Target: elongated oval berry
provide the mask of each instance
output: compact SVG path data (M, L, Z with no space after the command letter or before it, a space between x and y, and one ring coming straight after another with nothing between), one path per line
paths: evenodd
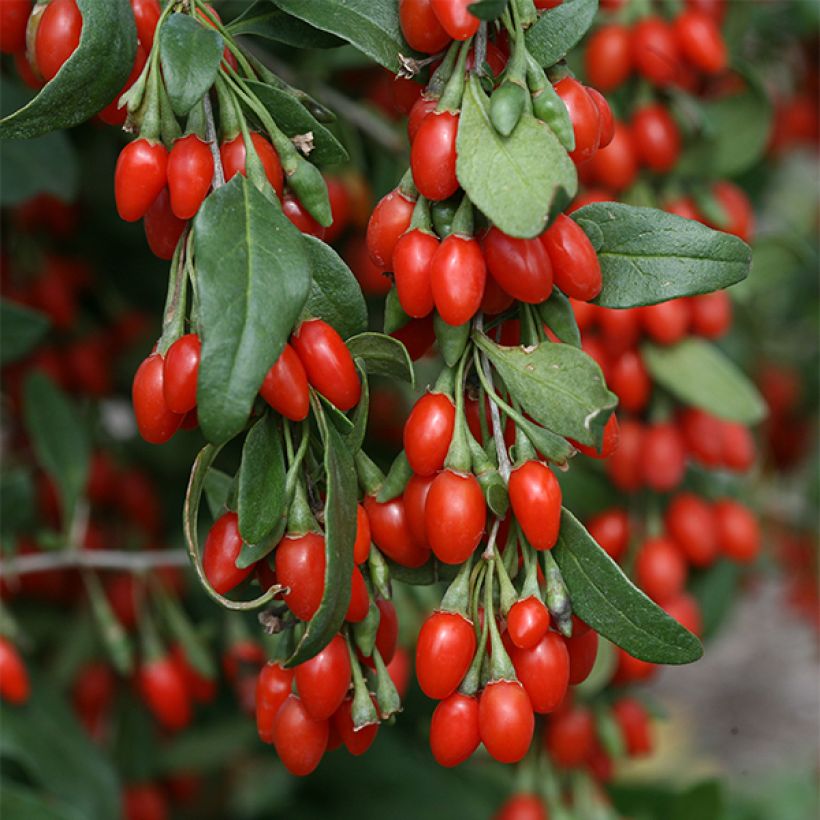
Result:
M14 705L21 705L28 700L30 692L30 685L27 671L24 663L17 649L7 638L0 636L0 698L5 701Z
M378 202L371 215L367 225L366 240L367 248L373 263L384 271L392 270L392 260L394 249L400 237L407 231L412 218L415 202L407 197L397 188L387 194Z
M481 739L488 752L495 760L505 763L514 763L520 761L526 754L530 746L534 729L534 715L530 699L521 683L514 681L500 680L488 684L482 692L479 701L479 730Z
M411 317L422 318L428 315L433 309L434 305L431 281L431 262L440 244L437 237L430 233L414 229L400 237L395 246L392 258L397 295L403 310Z
M26 29L29 16L32 10L33 0L3 0L0 4L0 53L13 54L23 52L26 47Z
M548 820L548 813L542 800L537 794L525 793L510 795L493 816L492 820ZM552 8L556 4L555 0L536 0L536 7ZM561 0L557 0L560 5Z
M361 504L357 504L357 526L353 552L354 556L354 562L357 564L363 564L368 558L371 547L371 532L369 520L367 513Z
M529 303L539 303L548 298L552 291L553 281L552 263L544 245L537 239L521 239L508 236L493 226L484 238L482 245L488 271L501 288L516 299Z
M279 583L289 589L283 596L288 607L299 620L309 621L318 608L321 601L324 589L325 559L325 541L323 535L311 532L298 536L287 535L279 542L274 553L276 577Z
M260 389L260 395L273 409L292 421L301 421L306 418L309 410L309 388L307 375L304 367L296 352L291 345L285 344L284 349L277 360L267 373Z
M683 479L686 467L686 450L683 437L674 423L658 423L648 427L644 436L641 458L641 468L645 484L658 492L667 492L676 488Z
M727 48L718 25L712 17L696 9L686 9L674 21L674 32L677 44L686 59L699 70L709 74L721 73L727 66Z
M481 21L468 10L471 0L431 0L433 10L437 18L448 35L454 39L462 41L467 39L476 33Z
M537 550L551 549L556 543L559 532L562 497L560 485L551 470L541 462L529 461L512 471L509 483L509 494L512 510L528 541Z
M342 338L332 326L319 319L312 319L302 323L293 335L291 341L294 348L305 369L310 384L340 410L345 411L355 406L359 400L361 393L361 385L359 376L350 353Z
M533 710L539 714L546 714L555 710L563 700L569 684L570 668L570 657L564 640L555 632L546 632L534 646L526 649L513 646L510 653L517 677L528 694Z
M297 229L304 234L307 234L323 240L326 238L326 229L315 220L301 202L293 194L289 193L282 198L282 210L285 215Z
M648 754L652 751L651 723L649 714L641 702L634 698L624 697L613 704L612 714L621 732L627 753L631 757L643 756Z
M132 401L138 429L142 438L149 443L160 444L169 440L179 428L183 418L180 414L173 413L168 407L164 395L164 363L161 354L154 353L144 360L135 374L132 386Z
M651 82L660 86L668 85L679 79L681 69L678 43L671 25L658 16L648 16L639 21L632 30L632 51L634 63L639 73Z
M448 768L454 767L469 759L480 743L478 698L455 692L437 704L432 716L430 726L430 745L433 756L438 764Z
M414 182L419 192L428 199L436 201L446 199L454 194L460 187L456 175L456 139L458 131L459 117L458 113L434 111L421 122L415 135L411 149L410 161Z
M548 630L550 622L550 615L544 604L537 598L532 596L516 601L507 614L507 630L514 646L524 649L530 649L539 643Z
M161 9L158 0L131 0L131 7L134 14L136 25L138 38L140 42L146 50L149 53L152 47L156 28L161 13Z
M177 731L187 727L191 718L191 703L185 680L177 665L169 654L158 659L149 661L141 665L137 674L137 686L143 700L162 727L170 731Z
M416 540L410 528L404 502L401 497L382 503L378 502L374 496L369 495L364 498L364 507L369 519L372 539L381 551L395 562L407 567L414 568L422 566L430 558L430 550L425 541Z
M435 475L425 476L412 475L406 485L403 495L403 501L406 514L407 524L412 535L416 542L426 545L426 533L424 516L427 496L434 480Z
M569 154L575 165L581 165L590 159L599 148L601 124L599 111L594 101L583 85L573 78L566 77L555 84L555 90L566 106L573 128L575 139L575 149Z
M329 724L327 720L315 720L311 718L300 698L296 695L290 694L277 712L272 729L273 742L280 760L290 773L299 776L305 776L311 773L319 764L328 745L329 731Z
M584 631L579 630L576 625L578 620L573 619L573 636L565 639L570 664L569 679L570 685L576 685L584 681L589 675L595 663L597 657L599 642L598 633L588 628Z
M484 291L486 276L486 264L478 242L474 238L451 234L442 241L432 260L431 267L431 284L435 306L442 319L451 326L459 326L471 320L480 307Z
M337 634L319 653L312 658L296 666L294 679L303 705L309 716L315 720L323 720L331 717L343 701L351 682L351 666L349 653L345 639Z
M664 519L666 529L689 563L698 567L708 566L716 560L718 548L715 516L709 503L693 493L685 492L675 496L668 506Z
M452 694L460 684L470 665L476 650L476 637L473 624L461 614L438 611L431 614L424 623L419 632L416 650L416 672L419 684L423 692L430 698L441 700Z
M127 222L132 222L142 218L165 187L167 180L168 153L163 144L140 138L126 145L120 153L116 164L114 181L116 206L120 217Z
M582 765L593 751L595 739L595 726L592 713L587 707L575 706L567 710L562 710L551 718L545 733L545 745L549 753L557 765L563 768L572 768Z
M270 661L260 670L257 682L255 699L257 728L260 739L264 742L269 744L273 742L273 722L280 707L291 693L294 671L283 667L279 662Z
M483 536L486 521L486 506L482 490L475 476L444 470L434 479L427 496L425 507L425 530L430 547L440 560L449 564L462 564L473 552Z
M654 104L641 107L633 115L631 130L633 143L637 154L642 163L657 173L663 173L672 169L679 158L681 147L680 130L664 106Z
M399 20L402 32L407 42L414 50L429 54L436 54L449 44L451 37L444 29L434 13L431 0L399 0Z
M196 407L196 396L198 373L201 354L201 344L197 334L189 333L176 340L167 351L164 363L163 391L167 406L174 413L185 414Z
M237 586L253 572L253 565L243 569L237 568L235 562L242 548L243 541L238 529L238 515L233 512L226 512L211 527L203 549L202 561L206 577L213 588L221 594L225 594Z
M283 193L284 180L282 167L278 154L273 146L259 133L251 132L251 141L258 155L268 180L281 200ZM240 133L233 139L223 143L220 147L220 156L226 181L230 180L237 172L247 176L246 165L246 148L243 137Z
M83 22L81 13L75 0L52 0L45 8L39 18L32 14L28 36L30 49L29 62L33 53L33 69L47 82L54 78L64 64L79 46ZM37 26L32 32L31 25Z
M665 536L646 539L638 553L635 564L636 581L651 599L661 604L675 597L684 587L687 575L686 561L675 543Z
M601 289L602 279L599 261L593 245L581 227L573 220L561 213L555 221L540 237L552 264L553 279L556 285L569 297L587 302L597 296Z
M628 515L625 509L617 508L612 508L600 512L586 522L586 527L589 533L599 545L613 560L618 561L625 553L629 545L630 533L630 527Z
M143 225L147 242L152 253L159 258L168 261L172 259L181 236L186 227L187 222L176 217L171 209L170 202L170 196L167 188L163 188L144 215Z
M197 213L211 186L214 173L214 160L210 146L195 134L190 134L175 141L168 158L167 175L173 213L180 219L190 219Z
M631 31L625 26L617 24L609 24L601 27L590 36L587 42L584 57L587 77L591 85L603 92L612 91L623 83L629 76L632 70Z
M428 392L416 402L405 424L403 438L405 453L413 472L421 476L433 475L442 468L451 442L455 423L455 407L451 398L443 393Z
M333 715L332 720L332 725L344 744L348 752L354 756L360 756L368 750L374 741L379 728L379 722L356 729L354 725L352 713L352 698L347 697Z
M717 534L719 547L722 553L732 560L742 563L748 563L756 560L761 548L761 537L759 523L751 511L740 503L731 499L722 499L714 504L714 513L717 526Z

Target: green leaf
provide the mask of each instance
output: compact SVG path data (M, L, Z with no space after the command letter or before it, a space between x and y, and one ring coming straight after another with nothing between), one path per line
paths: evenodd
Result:
M288 513L285 507L285 464L280 431L274 415L267 412L250 430L245 440L238 476L238 523L240 535L246 543L254 545L262 541Z
M318 29L335 35L347 41L360 51L394 73L399 69L398 55L412 56L413 52L404 40L399 24L398 5L394 0L312 0L308 4L303 0L274 0L275 5L286 12Z
M534 420L558 435L571 438L584 444L599 446L603 429L618 398L607 389L602 373L597 363L581 350L565 344L545 342L533 348L499 346L482 334L475 333L474 338L479 348L485 352L503 380L511 395Z
M188 14L178 13L170 16L163 24L160 30L160 55L163 78L174 113L178 116L185 116L214 84L223 56L224 40L216 30Z
M326 551L324 592L320 606L307 626L305 632L296 649L287 662L287 667L293 667L313 657L325 647L342 626L350 598L350 579L353 569L353 547L356 533L357 477L352 452L333 425L328 423L318 404L314 403L314 412L324 441L324 467L326 478L326 497L324 510Z
M209 510L214 521L225 512L234 483L233 477L216 468L210 468L205 476L203 484Z
M258 743L258 737L252 721L237 719L236 716L203 725L198 721L187 730L163 743L159 750L161 770L176 772L214 772L223 768L226 760L240 757Z
M536 23L526 33L525 38L526 46L534 58L544 67L552 66L566 55L581 39L590 27L598 7L598 0L564 0L561 4L542 13Z
M311 287L304 309L305 317L319 317L332 326L344 339L367 330L367 308L359 285L350 269L334 250L317 238L310 236L304 236L312 277Z
M76 407L54 383L42 372L32 370L24 384L23 410L26 427L39 464L54 482L59 492L64 525L69 528L76 504L86 486L90 459L90 445L86 428Z
M571 217L587 232L589 223L593 223L603 236L603 243L598 253L603 279L602 291L594 301L604 307L625 308L661 302L672 298L709 292L726 287L742 280L748 275L751 262L750 248L738 238L709 228L697 222L655 209L630 206L617 203L594 203L577 210Z
M494 20L502 15L507 6L507 0L479 0L468 6L468 11L474 16L480 19L489 21Z
M12 114L0 119L0 139L29 138L76 125L88 119L101 110L119 94L131 71L136 50L136 28L129 0L77 0L83 23L79 45L52 80L46 84L32 100Z
M393 285L385 297L383 331L386 333L391 334L405 326L411 321L411 317L405 313L399 301L395 285Z
M635 657L655 664L683 664L693 662L702 656L703 650L700 641L654 603L627 578L619 567L592 538L583 526L568 510L563 509L559 537L552 554L558 564L570 594L573 612L599 633Z
M511 236L529 238L539 234L546 228L551 210L567 203L577 190L577 177L573 163L550 128L529 114L522 116L512 134L505 138L496 133L489 116L489 103L477 77L471 76L464 96L457 139L457 178L472 201L500 230Z
M0 474L0 532L4 535L33 529L35 517L35 491L31 468L21 466L12 468L6 467Z
M360 358L364 361L368 374L383 376L395 381L403 381L413 387L415 382L415 375L412 361L405 347L399 340L387 335L376 332L365 332L348 339L347 345L351 354L354 358Z
M753 425L765 418L767 412L765 402L755 386L730 359L712 344L700 338L690 337L675 345L663 347L646 343L642 348L643 359L653 379L685 404L699 408L723 419Z
M194 221L202 353L197 394L199 423L208 441L225 442L244 428L264 376L280 355L304 304L310 287L310 265L302 236L282 212L280 208L261 193L242 175L236 175L230 182L215 191L205 200Z
M48 329L50 323L48 318L45 314L27 307L2 299L0 303L0 364L5 365L23 358L27 354L37 345Z
M669 820L688 820L695 817L699 820L719 820L726 817L726 810L723 784L720 780L714 779L695 784L681 794L675 803Z
M83 816L76 808L60 803L56 803L52 796L20 785L10 780L3 780L0 789L0 816L7 818L24 818L28 820L83 820Z
M310 154L310 160L322 164L341 164L349 161L348 152L329 129L318 121L296 97L286 91L258 81L246 80L246 84L270 113L281 130L289 137L305 134L309 132L313 135L314 147Z
M575 316L568 298L558 289L554 288L551 295L548 299L537 306L538 315L541 319L561 341L577 348L581 347L580 333Z
M0 753L5 763L13 760L24 773L28 782L35 784L59 806L71 807L76 813L66 815L87 820L109 820L121 815L119 780L111 764L98 746L92 742L60 695L36 677L32 681L32 694L26 705L14 707L0 701L0 723L4 727L0 739ZM2 817L33 817L37 815L16 815L3 811Z
M283 43L298 48L331 48L344 45L344 41L333 35L319 30L279 9L268 10L269 2L257 2L238 18L231 22L227 27L233 36L250 35Z

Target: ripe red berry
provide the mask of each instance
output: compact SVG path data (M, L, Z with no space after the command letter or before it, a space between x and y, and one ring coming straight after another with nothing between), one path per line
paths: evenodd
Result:
M260 134L252 131L250 138L264 170L267 179L276 192L278 197L282 198L284 180L282 167L278 154L273 146ZM240 134L231 140L224 142L220 147L220 155L226 182L238 173L246 175L246 147L243 136Z
M13 705L22 705L28 700L30 693L30 685L27 671L24 663L16 647L7 638L0 636L0 698Z
M637 555L635 566L636 579L638 584L650 598L659 603L664 603L677 595L684 587L687 575L687 567L686 562L678 547L668 537L654 537L646 540Z
M352 699L347 697L333 715L332 724L350 754L354 756L360 756L368 750L374 741L379 727L378 723L371 724L355 730L352 714Z
M750 200L743 190L733 183L726 181L715 182L712 188L712 195L723 210L726 216L726 223L720 225L708 222L709 226L737 236L745 242L751 242L755 231L755 219Z
M730 499L724 499L715 503L713 509L717 527L717 534L720 551L734 562L749 563L755 560L760 552L761 544L761 537L759 523L751 511L740 503Z
M441 25L451 38L462 41L466 40L477 32L480 20L471 13L468 8L471 4L471 0L430 0L433 10Z
M551 470L543 463L536 461L529 461L518 467L511 473L509 481L509 492L510 502L514 515L527 539L536 550L547 550L552 548L557 541L560 522L562 497L560 485Z
M430 550L425 541L416 539L410 526L404 500L400 497L384 503L378 502L374 496L365 496L364 507L368 515L373 541L382 552L394 561L404 566L412 568L422 566L430 557Z
M624 352L613 361L609 369L607 380L607 385L619 397L619 408L634 413L639 413L645 408L651 395L652 383L641 354L636 348Z
M546 714L555 710L564 698L569 684L570 668L570 658L565 641L556 632L546 632L537 644L527 649L512 646L510 653L516 675L528 694L534 711L539 714Z
M690 9L681 13L674 22L674 31L678 46L684 57L694 66L705 73L712 74L721 73L727 66L727 49L718 25L712 17L700 11Z
M459 113L434 111L422 120L412 142L410 160L414 182L419 192L428 199L436 201L446 199L454 194L460 188L456 175L456 140L459 123Z
M574 768L582 765L592 752L596 736L593 716L589 709L579 706L574 706L553 716L548 723L544 739L546 747L555 763L562 768Z
M429 476L435 474L442 468L451 442L455 423L455 407L451 398L443 393L427 392L415 404L405 424L403 438L405 453L411 468L418 476Z
M348 648L344 638L337 634L319 653L312 658L295 667L295 683L303 705L309 716L315 720L323 720L331 717L340 706L350 686L351 680L351 664Z
M626 510L621 508L612 508L599 513L587 521L586 526L589 533L599 545L613 560L617 561L625 554L629 544L630 536L630 529L629 518Z
M326 240L326 228L318 223L297 198L292 193L286 193L282 199L282 210L285 215L290 221L301 233L313 236L319 239Z
M605 97L596 89L591 87L585 88L595 104L599 114L600 122L599 150L607 147L612 141L615 135L615 122L613 113L609 104Z
M592 243L579 225L565 214L560 214L555 221L540 237L552 264L554 283L569 297L583 301L591 300L600 293L602 282L600 264Z
M173 412L168 408L164 395L164 363L161 354L155 353L144 360L135 373L132 386L132 401L138 429L142 438L149 443L160 444L169 440L179 428L183 417Z
M537 795L522 793L509 797L493 816L493 820L548 820L547 811L542 801ZM541 0L541 7L551 8L551 5L544 5L545 0Z
M398 240L408 230L416 203L402 194L398 189L394 189L379 201L373 211L368 222L366 236L367 249L374 264L384 271L392 270L392 256Z
M488 752L495 760L505 763L514 763L520 761L526 754L530 746L534 729L534 719L533 708L528 695L522 684L516 681L498 680L488 684L481 693L479 700L479 731L481 739Z
M52 80L79 45L83 23L82 16L75 0L53 0L45 8L39 17L32 15L29 25L30 30L27 34L30 49L29 59L36 73L46 81Z
M301 620L309 622L321 602L324 589L325 557L325 540L321 534L310 532L303 535L287 535L279 542L274 553L276 577L281 585L290 589L283 597L289 609Z
M627 754L631 757L644 756L649 754L652 749L651 724L649 714L641 702L634 698L626 697L618 700L612 707L612 714L620 729Z
M285 344L282 352L265 377L260 389L260 395L273 409L292 421L301 421L306 418L309 410L309 391L308 378L301 360L291 345Z
M430 726L430 744L433 757L439 765L449 768L459 765L471 756L480 743L479 726L479 713L478 698L455 692L438 703L433 713Z
M669 85L678 79L680 72L680 59L677 39L672 26L658 16L649 16L639 21L633 30L632 37L633 60L638 72L652 83L662 86Z
M436 309L443 320L449 325L459 326L471 320L480 307L484 291L486 276L486 264L479 244L475 238L452 234L443 240L432 259L430 270L432 293Z
M0 51L7 54L12 54L24 51L26 47L26 29L28 20L33 4L32 0L1 0L0 5Z
M645 432L643 425L638 421L631 419L623 419L620 425L619 447L606 463L607 472L610 478L617 488L625 492L634 492L643 485L643 472L642 468Z
M618 24L609 24L601 27L588 40L584 57L587 77L591 85L603 92L614 90L628 78L632 70L631 34L628 28Z
M201 344L197 334L189 333L176 340L167 351L164 362L163 381L163 392L168 409L175 413L184 414L196 407L196 396L197 382L201 353Z
M206 577L213 588L221 594L225 594L240 584L253 570L253 565L243 569L237 568L235 562L241 551L243 543L238 527L238 515L233 512L226 512L214 522L208 534L203 550L202 562Z
M697 408L687 408L679 415L679 425L690 455L706 467L714 468L720 466L723 461L723 422L710 414Z
M167 174L172 210L179 219L190 219L195 215L210 189L214 172L214 160L210 146L195 134L190 134L175 141L168 158Z
M360 564L366 561L369 555L371 546L371 533L368 515L364 508L361 504L357 504L357 521L356 536L353 550L355 563Z
M521 301L536 304L544 301L552 293L553 279L552 264L544 243L535 238L531 239L519 239L505 234L493 226L483 239L482 245L487 268L493 280L502 288L505 293Z
M328 720L315 720L310 717L299 697L291 694L286 699L277 713L272 730L274 746L282 762L291 774L298 776L306 776L315 770L321 760L328 745L329 725Z
M123 814L124 820L167 820L170 812L168 805L168 799L159 784L151 783L128 784L123 790Z
M431 279L431 268L432 260L441 243L433 234L414 228L399 238L393 251L393 268L398 299L405 313L414 318L423 318L431 312L434 306Z
M582 630L577 629L575 625L578 621L574 619L573 624L573 633L572 637L564 639L569 657L569 681L570 685L576 685L584 681L590 674L597 658L599 639L598 633L589 628Z
M140 138L126 145L120 153L116 164L114 181L117 210L123 220L133 222L144 216L155 200L166 186L168 153L161 143Z
M549 613L542 601L533 596L516 601L507 614L507 630L513 644L522 649L531 649L539 643L549 628L550 618Z
M435 479L435 476L423 476L413 475L408 481L403 494L403 500L406 516L407 525L415 541L421 544L427 544L424 518L425 506L430 487Z
M650 104L640 108L633 114L632 127L632 138L636 153L642 163L657 173L665 173L672 169L678 161L681 149L681 136L677 125L665 107L659 104Z
M135 19L138 39L148 53L152 47L157 23L161 14L161 8L158 0L131 0L131 5Z
M414 50L429 54L434 54L442 50L449 44L451 37L444 29L434 13L431 0L399 0L399 20L402 32L406 41Z
M732 303L728 292L724 290L719 290L711 293L691 297L689 301L691 313L691 328L693 333L711 339L721 338L729 330L732 320Z
M673 618L685 628L697 636L702 638L703 632L703 621L700 607L696 599L686 592L682 592L662 604L662 608Z
M270 660L259 672L256 688L256 718L258 734L262 741L269 744L273 742L273 722L280 707L291 693L294 671L283 667L281 663Z
M191 719L191 703L185 680L170 654L157 659L148 661L142 664L137 673L137 686L143 700L162 727L170 731L177 731L186 727Z
M439 560L449 564L459 564L465 561L474 551L483 535L486 521L486 507L482 490L475 476L444 470L434 479L427 496L425 507L425 532L431 549Z
M606 148L601 148L590 161L588 167L590 177L597 183L614 191L621 191L627 189L633 184L638 172L638 160L632 135L628 127L623 122L615 122L613 126L613 136Z
M755 444L750 429L741 423L723 421L722 426L722 462L729 469L741 472L746 472L753 466L756 456Z
M666 492L674 489L682 482L686 465L686 451L683 437L674 423L658 423L648 427L643 438L643 450L641 459L643 479L646 485L658 492Z
M585 445L572 439L568 439L577 450L589 457L599 459L605 459L612 455L616 450L618 446L620 433L619 423L616 414L612 412L604 427L601 448L597 449L593 446Z
M160 259L168 261L172 259L181 236L188 223L176 217L171 209L170 196L167 188L163 188L146 212L143 218L143 225L147 242L152 253Z
M664 520L667 531L689 563L697 567L709 566L717 558L717 535L715 518L710 504L693 493L685 492L676 495L667 508Z
M476 648L476 636L473 624L461 614L438 611L430 615L420 629L416 649L416 672L419 684L424 694L433 699L442 700L452 694L462 681L473 659Z
M575 147L570 156L577 166L589 161L599 147L601 126L600 115L596 104L583 85L571 77L566 77L554 85L556 92L567 108L573 128L575 139Z

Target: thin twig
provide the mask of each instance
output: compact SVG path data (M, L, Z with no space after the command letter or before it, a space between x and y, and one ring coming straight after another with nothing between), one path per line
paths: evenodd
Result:
M140 572L161 567L174 566L183 566L189 563L186 551L181 549L154 551L92 550L66 549L17 556L0 561L0 576L6 577L17 576L37 572L73 568L84 568L118 570Z
M205 94L203 99L206 123L206 135L214 160L214 175L212 185L215 190L225 184L225 178L219 150L216 130L212 107L209 95Z

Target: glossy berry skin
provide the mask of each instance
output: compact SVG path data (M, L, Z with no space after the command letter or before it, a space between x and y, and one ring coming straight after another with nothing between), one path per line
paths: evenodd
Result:
M257 681L255 702L256 706L256 718L257 728L260 740L269 744L273 742L273 722L280 707L291 693L294 674L293 669L285 669L279 662L269 661L260 671Z
M588 87L585 89L595 104L599 114L600 120L600 127L599 150L607 147L613 140L615 133L615 121L613 113L606 98L596 88Z
M590 301L601 291L602 281L600 265L594 248L588 237L576 222L561 213L552 225L541 235L540 239L551 261L554 283L569 297L582 301Z
M717 527L717 534L720 551L732 560L741 563L750 563L756 559L761 549L761 537L759 523L750 510L741 504L731 499L724 499L715 503L713 508Z
M429 476L438 472L443 466L451 441L455 424L455 407L451 398L443 393L427 392L416 402L405 424L403 438L405 453L413 472L421 476Z
M163 728L170 731L177 731L186 727L191 721L191 703L185 680L177 665L169 654L163 657L143 663L137 672L137 686L142 698L156 719Z
M751 469L756 459L755 443L750 431L746 426L740 423L723 421L722 426L722 458L724 466L729 469L741 472L745 472Z
M185 414L196 407L196 394L198 373L201 355L201 344L197 334L190 333L179 338L171 345L165 356L164 365L163 391L167 407L174 413Z
M392 270L392 256L398 240L408 230L416 203L402 194L398 189L394 189L379 201L373 211L368 222L366 236L367 249L374 264L384 271Z
M469 12L468 8L471 3L470 0L430 0L433 10L441 25L449 36L455 40L464 41L476 33L480 24L480 20Z
M643 485L642 459L645 431L643 425L638 421L631 419L625 419L621 422L620 429L619 447L606 463L607 472L610 478L617 488L625 492L634 492Z
M398 619L395 606L390 600L378 599L377 604L379 612L379 624L376 637L376 646L385 664L389 664L395 655L397 649L398 635ZM365 663L372 668L376 668L372 658L364 658Z
M433 258L440 245L439 239L433 234L413 228L398 239L393 252L393 268L398 298L405 313L414 318L423 318L431 312L434 306L430 272Z
M415 538L409 525L408 516L403 499L399 498L383 503L378 502L374 496L365 496L364 507L368 515L373 541L385 555L403 566L413 568L421 566L427 561L430 555L430 550L426 543Z
M678 547L667 536L646 539L637 556L635 565L636 581L648 596L658 603L662 603L676 596L684 587L687 575L686 563Z
M410 162L414 182L419 192L428 199L436 201L446 199L455 193L460 186L456 177L456 139L458 130L459 118L458 113L434 111L421 122L415 135L411 148Z
M562 768L572 768L580 766L589 756L593 749L595 738L595 728L593 716L590 710L584 707L576 706L555 715L550 721L547 727L544 740L547 749L555 763Z
M665 492L675 489L682 481L685 471L685 459L686 453L684 441L676 425L669 423L658 423L647 428L644 438L641 465L644 483L656 492Z
M697 408L688 408L680 414L678 424L684 438L689 455L705 466L712 468L721 466L723 461L723 424L721 420Z
M506 293L518 300L533 304L542 302L549 297L552 291L553 279L552 264L543 243L537 239L521 239L508 236L493 226L483 240L482 245L487 268L491 276Z
M534 729L534 715L530 699L521 683L514 681L499 680L488 684L481 693L479 700L479 731L482 742L490 755L496 760L503 763L514 763L520 761L526 754L531 742Z
M17 649L7 638L0 636L0 699L15 706L24 704L28 700L30 693L30 685L27 671L24 663Z
M274 721L272 732L274 745L281 761L291 774L298 776L306 776L315 770L321 760L328 745L329 731L329 724L327 720L315 720L310 717L299 697L291 693L280 708Z
M530 544L537 550L547 550L552 548L557 540L560 523L562 496L560 486L552 471L543 463L536 461L529 461L512 471L509 481L509 498L514 515Z
M203 567L207 578L212 587L221 594L225 594L237 586L253 572L253 565L243 569L236 568L235 562L241 550L243 541L238 529L238 515L233 512L226 512L214 523L209 532L203 550Z
M197 213L211 186L214 172L214 160L210 147L195 134L190 134L175 141L168 158L167 174L172 210L179 219L190 219Z
M399 0L399 20L402 32L407 42L414 50L429 54L435 54L444 49L449 43L451 38L441 25L433 10L431 0Z
M479 243L474 238L451 234L442 241L432 260L431 267L431 285L435 306L442 319L451 326L459 326L470 320L479 309L483 296L486 277L486 265Z
M681 149L681 140L679 128L664 106L657 104L642 106L634 113L632 123L632 138L636 153L642 164L659 173L667 172L676 165Z
M260 134L252 131L250 138L263 167L266 177L280 199L283 193L284 178L280 159L274 147ZM243 136L240 134L231 140L224 142L220 147L220 155L226 182L238 173L246 174L246 148Z
M324 589L325 557L325 541L322 535L310 532L300 536L286 536L279 542L274 553L276 577L281 585L289 588L289 592L284 594L284 599L291 612L302 621L309 621L320 604Z
M576 627L577 621L573 620L573 636L565 639L565 643L569 658L569 681L570 685L576 685L584 681L589 675L595 663L597 656L599 641L598 633L588 627L585 632Z
M649 714L641 702L634 698L626 697L617 701L612 708L612 715L620 728L626 751L630 757L647 756L652 750L651 724Z
M160 259L168 261L172 259L181 236L187 225L186 221L178 219L171 209L169 191L165 187L156 198L146 212L143 218L143 225L147 243L152 253Z
M277 360L267 373L260 389L260 394L271 407L286 418L297 422L306 419L309 409L309 391L308 378L302 363L293 347L286 343L282 352Z
M366 561L369 555L371 546L371 533L368 515L361 504L357 504L357 526L353 552L354 554L354 563L360 564Z
M712 194L726 214L727 223L719 225L707 222L709 226L737 236L745 242L751 242L755 229L755 220L750 201L744 191L733 183L726 181L715 182L712 188Z
M617 357L635 347L640 339L641 331L639 314L633 309L627 308L625 309L600 309L597 315L603 342L613 358Z
M144 440L153 444L160 444L169 440L178 429L182 421L182 416L173 412L168 408L164 395L164 363L161 355L155 352L142 362L135 374L132 386L132 400L138 431Z
M332 726L339 735L347 750L352 756L360 756L368 750L374 741L380 725L376 723L355 730L352 715L352 698L346 698L334 714L332 720Z
M513 644L517 647L523 649L531 649L539 643L546 633L550 622L550 616L544 604L537 598L532 596L516 601L507 614L507 630Z
M660 344L669 345L674 344L686 336L689 328L691 314L688 302L683 299L673 299L668 301L639 308L641 321L643 328L654 341Z
M480 743L479 726L479 706L477 697L454 692L439 703L433 713L430 726L430 744L433 757L439 765L449 768L457 766L469 759Z
M589 173L596 183L614 191L621 191L632 186L638 172L638 159L635 151L633 139L629 129L623 122L613 122L613 136L606 148L597 152L590 162L588 167Z
M477 480L473 475L444 470L434 479L427 496L425 507L425 530L428 544L438 559L449 564L460 564L472 554L482 537L486 522L486 506L482 490Z
M570 658L565 641L554 631L545 633L536 645L528 649L512 647L510 655L518 678L529 696L534 712L544 715L555 710L564 698L569 684Z
M166 186L168 153L163 144L140 138L126 145L120 153L116 164L114 180L116 205L118 213L124 221L132 222L142 218Z
M630 32L627 27L617 24L608 24L598 29L588 40L584 57L587 77L592 86L603 92L611 91L620 86L630 76L632 69L632 56Z
M448 612L438 611L431 614L423 624L419 632L416 649L416 661L415 668L419 684L424 694L433 699L442 700L452 694L461 683L473 659L476 648L476 637L473 624L462 615Z
M134 14L138 38L140 42L146 50L146 53L150 52L152 47L157 23L161 14L161 9L158 0L130 0L132 9Z
M708 502L693 493L685 492L675 496L667 508L664 519L666 531L686 558L687 562L697 567L706 567L713 563L717 556L717 535L715 518L711 507Z
M346 641L341 635L336 635L325 648L312 658L295 667L295 683L305 709L314 720L323 720L331 717L343 701L351 682L351 663Z
M406 514L407 524L413 537L418 543L427 544L424 517L427 495L432 484L435 479L435 475L427 476L412 475L406 485L403 495L403 501Z
M682 592L662 604L662 608L685 628L699 637L703 637L703 620L699 604L694 597L685 592Z
M493 816L493 820L548 820L547 810L539 797L534 794L523 793L514 795L507 799Z
M291 342L305 369L309 383L319 392L340 410L347 411L358 403L361 393L361 383L350 352L341 337L333 327L319 319L312 319L302 323L292 337Z
M298 199L293 195L289 193L282 198L282 210L285 215L290 221L301 233L313 236L319 239L326 239L326 229L314 219Z
M652 383L641 354L637 349L625 351L613 361L608 371L607 380L608 387L619 397L619 407L629 412L638 413L645 408L651 395Z
M681 52L692 65L707 74L718 74L727 67L727 49L718 25L713 18L702 12L690 9L680 14L674 22L674 33Z
M572 439L568 439L578 451L589 457L599 459L605 459L612 455L617 448L619 441L619 424L616 414L612 413L609 418L604 427L602 441L600 450L593 446L582 444Z
M628 515L625 509L617 508L612 508L599 513L586 522L586 527L590 535L613 560L617 561L625 554L629 544L630 534L630 528Z
M732 303L729 295L724 289L710 293L691 297L689 301L691 312L691 329L693 333L711 339L721 338L729 329L732 321Z
M38 18L32 17L32 23L36 25L32 42L31 34L28 35L30 44L33 45L34 69L47 83L57 74L64 63L68 60L79 45L83 22L76 0L52 0ZM31 63L31 52L28 59Z
M33 4L32 0L0 0L0 52L11 54L23 52L26 47L26 29L29 16L32 10Z
M632 31L633 60L638 72L649 81L660 86L668 85L677 80L680 72L680 58L678 44L673 28L661 18L656 16L649 16L639 21Z
M599 146L601 125L599 111L594 101L587 92L584 86L573 78L566 77L554 85L556 92L567 108L572 124L575 137L575 149L569 154L575 165L580 165L592 158Z

